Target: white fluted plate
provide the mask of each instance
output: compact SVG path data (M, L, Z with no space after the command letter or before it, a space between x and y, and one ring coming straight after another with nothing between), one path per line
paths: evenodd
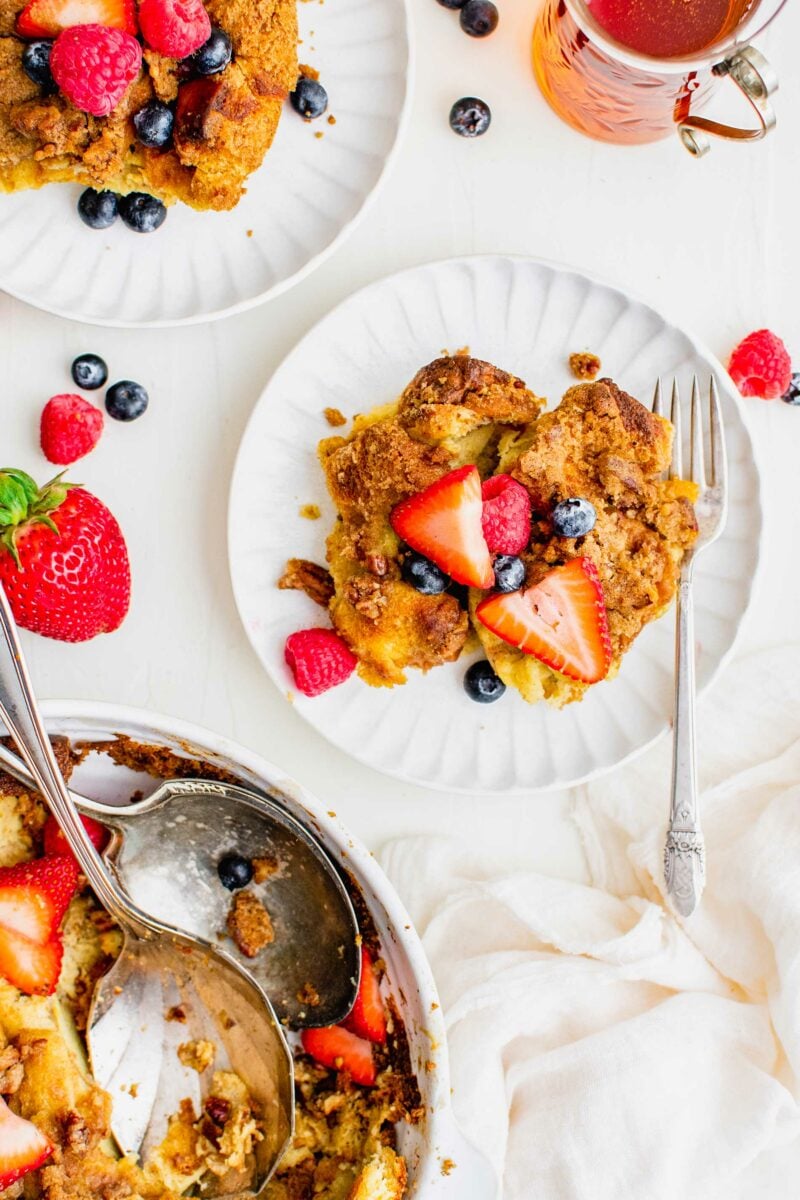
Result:
M323 612L301 593L275 587L290 556L325 562L325 539L335 517L315 454L318 440L331 434L321 411L331 405L350 417L396 397L418 369L446 349L463 348L519 376L554 404L574 381L566 364L570 352L589 349L602 358L603 372L648 403L657 377L678 379L688 391L692 375L716 376L723 403L731 476L730 512L724 535L697 559L696 616L699 688L705 689L731 652L750 598L758 563L762 519L759 477L738 394L723 368L697 341L644 303L578 272L526 258L480 257L434 263L394 275L351 296L312 330L283 362L257 404L241 446L233 478L229 517L229 552L233 586L244 627L263 665L299 713L334 744L378 770L414 782L451 791L490 792L531 791L575 784L611 768L640 751L669 727L672 706L674 617L670 614L646 628L625 658L617 678L596 685L582 702L557 711L544 704L529 706L512 690L491 706L475 705L462 690L466 659L421 674L411 670L406 687L371 689L356 676L340 687L312 700L296 693L282 652L287 634L301 627L326 624ZM321 507L321 520L301 519L299 507L311 503Z
M204 321L242 311L279 293L306 274L339 244L356 223L385 174L405 123L411 75L407 0L310 0L299 4L300 60L317 68L329 94L333 125L324 117L306 124L287 104L274 143L261 168L249 179L246 195L231 213L197 213L181 204L172 207L162 228L146 236L129 231L120 220L103 233L85 228L74 210L81 188L70 185L51 185L39 191L0 196L0 288L35 306L68 318L109 326L163 326Z

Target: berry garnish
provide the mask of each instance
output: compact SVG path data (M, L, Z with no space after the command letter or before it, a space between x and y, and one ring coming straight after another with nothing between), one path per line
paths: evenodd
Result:
M146 45L167 57L181 59L192 54L208 41L212 30L211 22L202 0L142 0L139 9L139 24Z
M786 391L782 394L781 399L786 403L790 405L800 405L800 372L792 374L790 384Z
M302 116L308 120L320 117L328 108L328 96L325 88L318 81L305 77L301 77L289 98L293 108Z
M402 578L419 592L425 595L434 595L439 594L447 590L449 583L448 578L435 563L419 554L410 551L404 558L401 567Z
M0 869L0 928L7 929L40 945L50 942L57 933L67 909L78 888L79 868L71 856L54 855Z
M99 440L103 430L104 420L102 412L80 396L72 394L62 394L51 398L43 409L40 425L40 440L42 452L51 464L66 465L72 463L83 457L93 449Z
M491 123L491 110L486 102L476 97L466 97L456 101L450 110L449 121L451 129L460 136L468 138L473 138L481 136L488 130Z
M378 980L369 951L362 944L361 951L361 973L358 993L354 1007L343 1024L347 1030L373 1043L385 1044L387 1035L386 1018Z
M466 0L460 11L460 23L463 30L472 37L483 38L494 32L499 22L499 13L496 5L489 0Z
M501 698L506 691L506 686L493 669L488 660L480 660L469 667L464 676L463 685L468 697L478 703L492 703Z
M52 40L39 40L28 43L25 48L22 55L22 68L29 79L48 92L55 90L55 84L50 67L50 57L53 44Z
M477 617L489 630L524 653L532 655L559 673L581 682L594 683L606 677L611 661L611 644L601 583L594 564L586 557L580 557L552 570L536 586L509 594L496 593L481 601L476 610Z
M75 358L71 366L71 375L75 384L85 390L95 390L101 387L106 383L108 376L108 369L104 360L98 355L91 353L86 353Z
M171 141L174 123L174 113L168 105L157 99L149 101L133 115L132 120L138 141L145 146L151 148L163 148Z
M13 1112L2 1098L0 1098L0 1190L5 1190L28 1173L42 1165L53 1154L53 1147L50 1141L33 1123Z
M516 555L527 547L531 534L531 505L527 490L509 475L497 475L486 480L482 486L483 509L482 516L483 531L489 550L493 553Z
M60 975L63 958L63 945L58 935L45 944L40 944L0 925L0 975L26 995L52 995L56 988Z
M287 639L285 647L285 659L293 674L296 686L305 696L316 696L346 681L356 668L357 660L341 637L331 629L313 628L292 633Z
M729 362L728 370L742 396L772 399L782 396L791 384L791 360L784 342L771 331L764 329L750 334L734 349Z
M128 611L130 599L130 570L126 546L118 524L107 508L87 490L64 482L60 476L40 489L28 475L18 470L0 470L0 578L18 625L27 630L67 642L80 642L117 629Z
M196 72L202 76L209 76L219 73L227 67L232 60L233 48L231 39L225 31L214 27L208 39L192 56L191 62Z
M134 36L138 31L135 0L30 0L17 19L16 32L26 38L55 37L67 27L93 25L122 30Z
M347 1071L354 1082L366 1086L374 1085L376 1078L376 1070L371 1043L339 1025L332 1027L304 1029L301 1034L301 1039L304 1050L323 1066L340 1071Z
M131 230L141 233L148 233L156 231L165 222L167 215L166 206L157 198L145 193L134 192L119 198L119 212L123 221Z
M553 531L556 536L567 538L577 538L582 537L589 533L595 526L597 517L596 510L592 503L582 498L568 498L555 505L552 514L552 521Z
M491 588L494 579L491 558L482 529L481 478L473 465L451 471L423 491L398 504L389 517L396 534L414 550L430 559L456 582L479 588Z
M526 576L525 565L520 557L509 555L499 555L494 560L495 581L494 586L495 590L502 593L509 593L519 590L524 584Z
M55 817L50 814L46 821L43 833L43 848L46 855L64 855L73 857L69 844ZM100 852L104 849L109 837L109 832L107 828L90 817L81 815L81 821L94 847Z
M253 862L237 852L231 852L222 856L217 865L218 875L221 883L228 891L234 891L246 887L251 881L253 877Z
M81 195L78 200L77 209L82 221L89 227L96 230L102 230L108 228L116 221L118 214L118 195L108 190L98 191L89 187Z
M107 412L113 419L127 422L135 420L145 412L149 403L149 397L147 391L141 384L128 380L124 380L116 383L107 390L105 398L105 404Z
M60 33L53 46L50 61L53 77L60 90L76 108L96 116L107 116L114 110L138 75L142 60L142 50L138 41L129 33L95 24L70 27Z

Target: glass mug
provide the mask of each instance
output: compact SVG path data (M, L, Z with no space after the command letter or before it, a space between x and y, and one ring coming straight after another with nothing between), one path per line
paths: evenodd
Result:
M669 8L677 0L545 0L534 31L534 71L542 92L556 113L578 130L600 140L626 144L651 142L666 137L676 128L685 147L696 157L710 150L709 134L747 142L763 138L776 123L770 99L778 80L764 57L748 43L776 16L787 0L682 0L684 14L695 12L707 23L693 28L685 17L669 26ZM726 77L732 80L748 100L756 120L750 128L725 125L698 114ZM626 12L631 16L630 32L623 27ZM606 16L605 28L596 18ZM658 26L659 12L666 22Z

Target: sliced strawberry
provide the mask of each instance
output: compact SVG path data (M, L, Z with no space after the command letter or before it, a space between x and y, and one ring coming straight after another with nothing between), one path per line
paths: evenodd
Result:
M384 1008L378 981L369 952L362 945L361 952L361 975L358 995L353 1009L343 1024L347 1030L374 1043L385 1044L387 1032Z
M587 683L596 683L607 675L611 660L611 646L602 588L595 566L588 558L578 557L552 571L536 585L524 591L489 596L478 604L476 613L481 622L500 638L570 678Z
M62 855L50 856L0 869L0 927L10 930L42 945L49 942L58 929L68 906L78 887L79 871L74 859Z
M51 995L55 990L60 974L63 955L63 947L59 936L42 946L9 929L0 927L0 975L25 995Z
M45 855L62 855L73 856L66 838L52 813L47 819L44 827L43 844ZM99 852L103 850L109 838L109 830L103 825L88 816L81 816L82 823L93 845Z
M4 1100L0 1097L0 1190L7 1188L24 1175L40 1166L49 1158L53 1151L53 1146L45 1135L31 1122L12 1112Z
M77 25L95 25L122 30L135 36L138 31L135 0L30 0L17 19L16 29L18 34L24 38L55 37L63 30Z
M347 1070L354 1082L368 1086L374 1085L376 1078L376 1071L371 1043L340 1026L332 1026L327 1028L305 1029L301 1035L302 1044L307 1053L324 1066L338 1070Z
M482 501L480 475L473 465L451 471L421 492L400 503L391 514L391 524L397 535L413 549L430 559L458 583L483 589L491 587L494 580L492 561L482 529Z

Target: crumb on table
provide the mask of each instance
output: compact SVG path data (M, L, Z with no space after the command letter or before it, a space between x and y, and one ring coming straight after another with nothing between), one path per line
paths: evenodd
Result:
M334 407L326 407L323 411L323 415L330 426L335 427L341 427L347 423L347 419L343 413L338 409Z
M335 591L332 577L327 569L308 560L298 559L290 559L287 563L286 568L278 583L278 588L282 590L299 590L304 592L309 598L322 607L327 609Z
M321 516L321 508L316 504L305 504L300 507L299 511L299 515L305 519L312 520L318 520Z
M259 899L250 891L239 891L234 898L227 919L227 928L229 934L239 949L246 957L253 958L265 947L274 941L274 930L269 914Z
M579 379L592 381L597 377L602 365L600 358L595 354L588 352L577 352L570 355L569 360L569 367L575 377Z
M205 1039L196 1039L179 1045L177 1051L179 1059L183 1065L200 1073L206 1070L213 1063L216 1053L216 1048L213 1042Z
M280 860L275 855L263 855L252 859L253 875L253 882L258 885L262 884L279 873L281 868Z

